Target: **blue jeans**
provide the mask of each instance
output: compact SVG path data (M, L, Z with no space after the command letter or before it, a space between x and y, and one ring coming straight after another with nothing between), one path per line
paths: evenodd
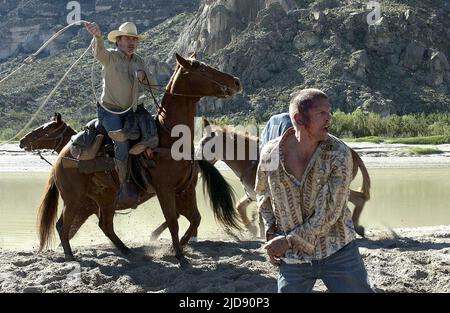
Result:
M124 126L126 116L131 112L131 110L123 114L118 115L109 112L104 109L97 103L97 114L100 124L105 128L107 132L111 131L115 131L123 128ZM122 142L114 141L114 146L115 156L116 160L125 161L128 159L129 144L128 140Z
M373 291L368 282L368 276L362 259L359 253L357 245L354 240L340 250L328 257L321 260L316 260L311 263L293 264L288 264L282 261L279 268L278 285L278 293L302 293L311 292L317 279L321 279L324 283L330 292L345 293L372 293Z

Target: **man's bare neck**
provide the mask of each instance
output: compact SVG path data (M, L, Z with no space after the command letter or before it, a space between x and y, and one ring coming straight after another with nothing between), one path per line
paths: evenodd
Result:
M283 146L284 164L286 171L295 177L299 181L301 181L305 171L318 145L307 138L306 139L304 134L295 133L287 138L286 137L286 142Z
M312 155L316 149L319 144L320 143L316 141L311 138L306 131L301 132L300 130L296 130L295 133L295 144L296 152L300 158L305 159L309 159Z

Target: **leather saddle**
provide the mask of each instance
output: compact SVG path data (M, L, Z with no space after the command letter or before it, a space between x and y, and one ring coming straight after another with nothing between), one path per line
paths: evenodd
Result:
M108 140L107 132L103 126L99 123L98 119L94 119L89 122L85 126L84 130L75 135L71 139L71 146L70 150L73 157L78 160L92 160L96 158L102 144L105 140L105 144L108 144ZM111 143L110 139L109 143Z
M107 132L97 119L94 119L86 124L84 130L73 136L72 135L70 150L72 157L64 157L62 162L65 168L77 168L82 173L91 173L96 172L111 171L115 169L114 158L114 148L111 139L107 136Z

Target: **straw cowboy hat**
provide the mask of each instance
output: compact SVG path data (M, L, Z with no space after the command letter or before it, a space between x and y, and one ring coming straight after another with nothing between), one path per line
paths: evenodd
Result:
M138 38L138 40L142 40L143 38L142 36L138 35L137 28L135 24L131 22L127 22L120 25L119 30L115 30L110 32L108 35L108 40L114 43L117 41L117 37L120 36L129 36Z

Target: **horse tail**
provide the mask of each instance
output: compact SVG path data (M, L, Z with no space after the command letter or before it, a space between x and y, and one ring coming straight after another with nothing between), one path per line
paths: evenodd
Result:
M59 192L56 185L54 175L53 171L45 188L45 193L42 201L38 210L38 220L39 236L40 242L39 251L46 249L49 245L53 236L56 217L58 205Z
M370 194L371 182L370 177L364 163L360 157L357 152L350 148L354 162L354 166L355 164L360 170L362 175L363 181L362 187L360 188L360 192L362 192L364 196L364 200L367 201L370 199Z
M222 224L233 228L237 230L241 230L241 227L239 226L238 217L234 208L235 195L233 189L216 168L206 160L198 160L199 167L203 177L203 191L206 189L210 198L215 218Z

